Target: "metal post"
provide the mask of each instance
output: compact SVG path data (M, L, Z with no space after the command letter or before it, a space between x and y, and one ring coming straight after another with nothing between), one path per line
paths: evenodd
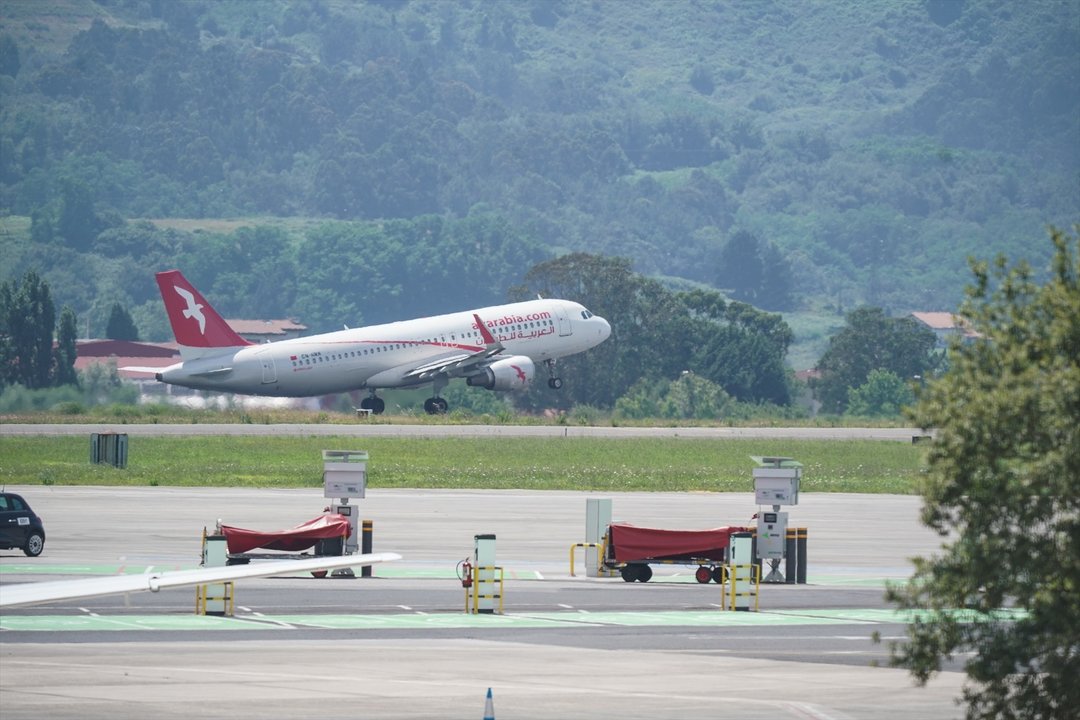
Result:
M785 537L785 584L795 584L796 580L798 561L796 534L795 528L788 528Z
M608 498L587 498L586 536L585 540L586 556L585 561L587 577L597 577L611 574L602 570L602 558L599 551L603 538L611 522L612 510L612 500Z
M807 549L808 533L808 529L804 527L796 529L796 542L798 558L797 573L796 583L800 584L806 584L807 564L807 557L806 553Z
M373 542L373 521L369 520L362 520L361 551L362 554L368 554L372 552ZM367 565L362 568L361 577L372 577L372 566Z

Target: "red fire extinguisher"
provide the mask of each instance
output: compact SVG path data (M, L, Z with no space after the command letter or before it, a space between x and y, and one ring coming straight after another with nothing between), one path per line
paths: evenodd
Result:
M468 588L472 586L473 578L473 567L471 563L467 558L459 563L459 567L460 571L459 575L463 588Z

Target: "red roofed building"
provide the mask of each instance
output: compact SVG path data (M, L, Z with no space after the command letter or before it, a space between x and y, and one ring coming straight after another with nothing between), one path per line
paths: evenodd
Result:
M95 358L106 358L114 356L120 357L159 358L166 357L171 358L179 356L177 343L149 343L136 341L105 339L77 340L77 353L78 357Z
M292 320L257 320L227 319L226 321L235 332L251 342L258 343L288 339L298 337L309 328Z
M153 368L163 368L181 361L176 343L148 343L126 340L94 339L77 341L76 346L76 358L74 366L77 371L82 371L95 364L107 364L115 362L119 377L140 385L140 391L144 393L148 390L150 385L157 385L153 372L147 372L118 369L128 366L135 366Z
M960 335L964 340L968 340L979 337L978 333L971 329L967 322L961 317L950 312L912 312L911 315L917 320L925 325L933 331L937 337L937 345L941 348L947 347L951 338Z

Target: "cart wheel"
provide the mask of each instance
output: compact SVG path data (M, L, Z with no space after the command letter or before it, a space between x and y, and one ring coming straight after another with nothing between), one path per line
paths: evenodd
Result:
M620 571L623 581L629 583L636 581L638 574L638 566L634 565L625 565Z
M705 584L711 580L712 576L711 570L706 566L699 566L695 572L695 578L698 583Z
M653 571L649 565L641 565L639 569L637 581L643 583L647 582L651 579L653 575Z
M713 581L718 584L724 584L726 577L726 568L721 565L713 568L711 573Z

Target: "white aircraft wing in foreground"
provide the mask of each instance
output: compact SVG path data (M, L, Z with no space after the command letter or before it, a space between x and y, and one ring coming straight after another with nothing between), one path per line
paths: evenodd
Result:
M402 559L397 553L376 553L360 555L319 557L299 560L274 560L222 567L57 581L8 584L0 585L0 607L5 608L35 605L60 601L149 591L154 592L167 588L227 582L248 578L263 577L341 568L365 566Z

